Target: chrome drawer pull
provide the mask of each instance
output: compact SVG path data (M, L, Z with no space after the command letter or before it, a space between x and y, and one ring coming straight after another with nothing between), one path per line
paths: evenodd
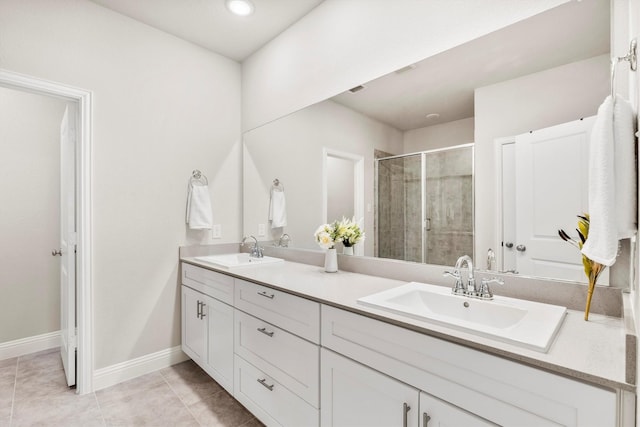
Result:
M428 424L431 419L431 417L427 414L429 413L424 412L423 415L423 426L421 427L428 427Z
M274 385L275 384L273 384L270 385L266 384L266 378L262 379L258 379L257 381L266 388L271 391L273 391Z
M260 291L262 292L258 292L258 295L271 299L273 299L275 295L273 294L269 294L265 291Z
M271 331L270 332L266 330L266 327L262 327L264 328L257 328L258 331L270 337L273 337L274 333L275 332Z
M408 413L411 409L411 408L406 402L404 403L403 404L403 421L402 425L403 427L407 427L408 423Z

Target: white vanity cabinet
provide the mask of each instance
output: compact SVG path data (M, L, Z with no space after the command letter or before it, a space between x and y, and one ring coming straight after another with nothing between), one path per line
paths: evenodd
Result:
M359 426L376 427L398 426L407 427L418 427L419 397L419 390L372 369L323 348L321 355L321 378L322 388L321 423L323 427Z
M235 290L235 374L234 397L250 410L255 416L268 426L287 426L298 427L319 425L320 383L319 379L320 357L319 337L320 333L320 304L283 292L242 280L236 279Z
M182 349L188 355L226 390L233 394L234 355L233 350L233 344L234 312L233 307L224 301L232 302L234 281L232 277L186 264L182 265Z
M267 426L323 426L327 427L356 426L400 426L415 427L452 426L595 426L599 427L628 425L633 416L625 406L633 407L635 395L599 387L477 350L384 321L316 302L287 292L239 279L185 263L182 268L182 349L199 365Z
M336 400L325 388L331 389L337 381L332 363L326 363L324 348L330 349L414 388L424 392L419 417L425 413L435 421L429 425L455 425L455 420L470 414L472 425L487 425L550 426L617 426L617 397L615 392L576 381L455 344L360 315L323 305L322 310L322 334L323 356L321 367L323 424L332 417L331 402ZM372 374L368 373L361 378L349 379L352 384L367 381ZM342 425L329 422L325 425Z

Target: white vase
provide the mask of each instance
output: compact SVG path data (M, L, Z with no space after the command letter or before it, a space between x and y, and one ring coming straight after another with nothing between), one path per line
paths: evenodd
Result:
M325 272L331 273L338 272L337 253L335 248L331 248L326 251L325 256Z
M353 255L354 253L354 247L352 246L344 246L343 249L343 255Z

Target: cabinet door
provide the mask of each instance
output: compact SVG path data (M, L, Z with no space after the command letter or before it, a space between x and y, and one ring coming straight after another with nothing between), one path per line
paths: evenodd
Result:
M233 331L234 325L234 308L228 305L211 297L205 296L204 305L205 319L207 319L207 353L205 370L222 386L230 393L233 394L233 385L234 335Z
M202 366L206 358L206 323L202 315L203 311L202 305L206 299L204 295L183 285L182 290L182 350L197 363Z
M334 427L345 426L353 427L362 426L370 427L375 426L386 427L391 426L418 427L419 403L419 394L418 390L372 369L323 348L321 354L321 425Z
M454 427L458 426L463 427L489 427L497 425L457 407L421 391L420 396L420 427Z

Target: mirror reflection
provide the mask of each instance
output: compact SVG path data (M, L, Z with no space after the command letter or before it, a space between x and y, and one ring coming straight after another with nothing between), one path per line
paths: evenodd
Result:
M401 260L442 265L453 265L461 254L473 254L473 145L455 147L376 159L377 196L376 211L376 256Z
M499 140L594 115L609 89L609 0L569 3L401 69L248 132L244 136L244 234L275 242L285 233L290 236L289 247L319 249L312 235L319 225L346 216L361 220L367 238L355 247L355 255L376 256L451 266L462 253L472 255L477 266L503 271L509 269L503 251L502 221L505 201L497 184L503 161L496 153ZM274 228L268 217L272 180L279 179L286 190L287 226ZM561 216L546 208L544 221L554 227L573 229L576 212ZM548 181L562 179L562 171L549 170ZM544 273L521 273L562 279L551 271ZM511 167L518 180L521 170Z

